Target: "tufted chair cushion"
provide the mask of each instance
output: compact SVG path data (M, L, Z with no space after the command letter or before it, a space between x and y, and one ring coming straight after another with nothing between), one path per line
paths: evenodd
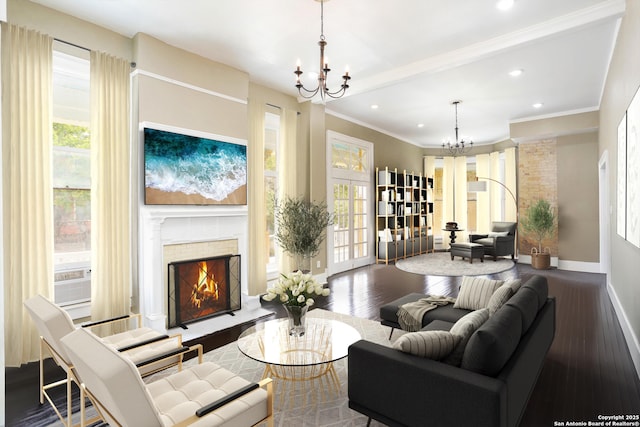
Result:
M61 340L82 379L87 389L114 418L105 420L117 426L116 421L124 426L170 426L194 416L196 410L227 395L248 384L248 381L210 362L200 364L145 385L133 363L111 347L107 346L91 333L81 329L71 333ZM240 426L253 425L267 416L269 411L266 392L262 389L257 389L245 395L199 419L191 425L200 427L209 426Z

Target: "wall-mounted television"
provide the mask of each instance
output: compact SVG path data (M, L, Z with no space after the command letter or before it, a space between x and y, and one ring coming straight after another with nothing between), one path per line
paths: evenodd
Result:
M160 128L143 126L144 176L144 196L146 205L247 205L247 144L234 138L198 134L194 132L171 131Z

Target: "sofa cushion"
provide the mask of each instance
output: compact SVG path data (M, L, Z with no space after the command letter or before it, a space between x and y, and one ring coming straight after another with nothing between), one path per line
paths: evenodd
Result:
M488 235L489 238L502 237L506 236L510 233L507 231L504 231L500 232L490 232Z
M536 275L529 279L526 283L522 285L523 288L526 287L533 289L536 293L538 297L538 311L545 304L548 297L548 286L547 281L545 277Z
M464 316L452 326L449 332L459 338L459 339L454 349L443 361L446 363L459 366L462 360L463 355L468 341L472 335L489 317L489 311L486 307L479 310L473 311Z
M485 375L496 376L501 370L516 349L520 340L522 323L519 311L514 307L505 304L502 308L495 313L491 318L482 325L478 329L470 338L467 344L462 358L461 367L465 369Z
M512 288L508 285L504 284L495 291L492 295L487 305L489 312L490 317L511 298L513 294Z
M538 311L538 295L532 288L523 286L506 304L515 308L520 312L522 320L522 329L521 333L524 334L529 328L535 319Z
M486 307L494 291L500 287L504 282L500 280L495 280L477 277L463 276L459 294L454 304L454 308L458 308L472 310L478 310Z
M471 312L471 310L462 309L454 308L454 304L449 304L426 312L423 318L422 324L426 325L436 320L441 320L453 323L457 322L461 318L467 314Z
M418 331L404 334L396 340L392 346L395 349L418 356L435 360L439 360L451 353L460 338L447 331Z
M450 331L450 330L454 324L453 322L450 322L442 320L433 320L433 321L429 323L420 330L423 331Z

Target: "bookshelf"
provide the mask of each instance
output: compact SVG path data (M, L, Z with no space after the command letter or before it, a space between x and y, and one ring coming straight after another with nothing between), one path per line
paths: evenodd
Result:
M391 261L434 251L433 230L433 179L411 172L404 171L400 172L396 169L376 168L376 262L387 264Z

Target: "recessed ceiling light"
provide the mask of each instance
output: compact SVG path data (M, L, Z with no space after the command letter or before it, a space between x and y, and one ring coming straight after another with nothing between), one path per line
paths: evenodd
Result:
M521 69L515 69L509 72L509 74L510 76L515 77L521 76L523 74L523 70Z
M500 0L496 3L496 7L500 10L506 11L512 8L514 4L514 0Z
M419 128L423 128L425 125L422 123L421 123L416 126Z
M369 107L374 110L375 110L379 108L379 105L375 104L373 104Z
M537 109L541 108L543 105L543 103L537 102L539 103L534 103L532 106Z

